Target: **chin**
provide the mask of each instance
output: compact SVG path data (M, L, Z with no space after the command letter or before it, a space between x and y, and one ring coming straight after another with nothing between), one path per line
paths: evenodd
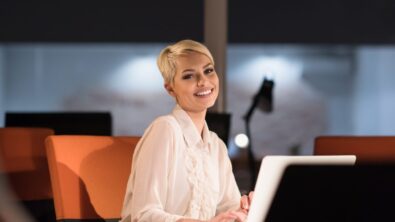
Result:
M208 109L214 106L215 104L215 102L213 102L208 104L204 107L207 109Z
M214 102L213 102L206 107L209 108L210 108L214 106L216 102L215 100Z
M195 107L195 111L199 112L202 111L206 110L214 106L215 103L210 103L208 104L201 104Z

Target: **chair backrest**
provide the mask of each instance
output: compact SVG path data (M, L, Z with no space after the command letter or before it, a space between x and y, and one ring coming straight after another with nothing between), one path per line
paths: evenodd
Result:
M7 176L10 186L15 192L17 198L24 201L39 200L52 199L52 194L51 185L44 143L46 137L54 134L54 130L47 128L37 128L8 127L4 128L0 128L0 156L2 164L1 171Z
M110 112L7 112L5 116L5 126L10 127L44 127L54 129L56 135L97 135L112 136L112 117Z
M50 136L46 141L47 154L54 197L56 216L56 220L75 219L119 219L121 211L128 178L130 173L133 153L135 147L140 137L83 136L64 136Z
M210 130L214 132L222 139L225 144L228 144L229 139L229 135L231 124L231 114L229 113L225 113L207 112L206 117L206 121L208 126Z
M320 136L315 139L314 146L314 155L343 155L352 154L357 156L356 164L365 163L395 163L395 136Z

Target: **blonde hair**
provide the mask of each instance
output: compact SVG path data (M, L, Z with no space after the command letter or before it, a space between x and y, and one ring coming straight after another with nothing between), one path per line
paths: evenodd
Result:
M176 61L180 56L185 55L189 53L194 52L200 53L208 57L214 66L214 61L212 56L210 52L207 47L200 43L192 40L182 40L172 45L168 46L161 51L157 59L157 64L165 83L168 84L172 82L176 73Z

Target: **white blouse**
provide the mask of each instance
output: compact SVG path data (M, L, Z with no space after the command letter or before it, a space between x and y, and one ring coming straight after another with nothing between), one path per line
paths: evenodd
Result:
M184 218L207 220L222 212L238 209L240 204L240 194L235 180L225 144L218 137L214 132L209 131L206 123L204 127L202 137L187 113L177 105L171 114L157 118L147 129L136 147L133 158L132 169L128 182L122 213L122 222L149 221L159 222L164 221L169 222Z

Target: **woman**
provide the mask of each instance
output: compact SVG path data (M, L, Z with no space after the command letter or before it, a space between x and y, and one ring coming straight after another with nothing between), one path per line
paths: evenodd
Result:
M214 105L219 91L219 80L214 68L214 63L212 55L204 45L191 40L183 40L167 47L162 50L157 60L158 66L164 79L164 86L167 91L175 100L177 104L172 113L158 118L148 127L135 150L133 158L132 170L128 183L122 214L122 222L137 221L179 221L243 221L246 217L250 199L246 196L240 197L240 193L236 184L225 144L221 141L217 135L209 130L205 121L205 116L208 108Z

